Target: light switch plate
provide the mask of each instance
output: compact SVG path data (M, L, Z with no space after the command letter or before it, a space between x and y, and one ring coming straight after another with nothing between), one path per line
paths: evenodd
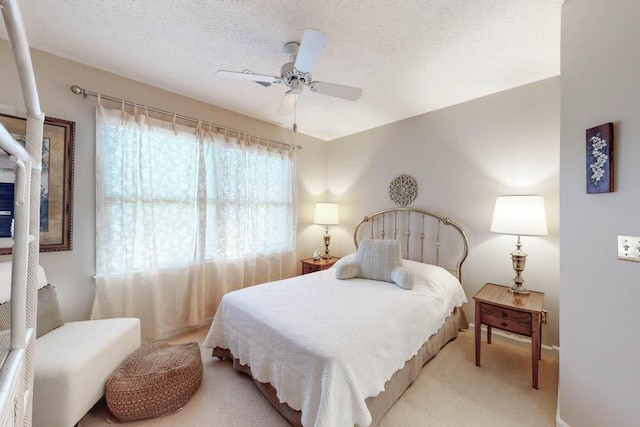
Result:
M628 236L618 236L618 259L623 260L638 262L640 262L640 237Z

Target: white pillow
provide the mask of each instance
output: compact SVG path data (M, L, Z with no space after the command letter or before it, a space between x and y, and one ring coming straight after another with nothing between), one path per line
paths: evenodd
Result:
M3 262L0 262L0 304L10 300L11 296L11 283L12 265L12 261L7 261ZM47 279L43 268L39 264L38 269L38 289L42 288L47 285Z
M360 277L368 279L379 280L393 282L391 275L394 268L402 265L402 257L400 241L396 240L370 239L363 239L359 245L355 260L360 269Z
M363 239L360 244L357 252L344 257L335 264L337 279L348 279L358 277L375 280L391 282L404 289L412 289L415 284L415 274L404 267L402 261L402 256L400 244L399 240L379 240Z
M352 262L355 260L356 252L353 252L341 258L331 267L329 268L336 268L343 264L347 263Z
M360 275L360 271L358 265L355 261L346 262L342 263L336 267L336 278L341 279L348 279L357 277Z
M463 288L461 284L455 276L447 270L439 266L417 262L410 260L403 260L403 264L406 269L414 273L416 277L416 286L426 286L438 292L439 294L443 294L460 304L468 302Z
M414 288L416 281L416 275L403 266L398 266L393 269L391 276L395 284L400 287L404 289L410 290Z

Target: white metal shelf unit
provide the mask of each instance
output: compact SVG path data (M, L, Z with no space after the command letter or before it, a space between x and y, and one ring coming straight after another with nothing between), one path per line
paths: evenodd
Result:
M13 245L11 291L11 330L0 339L0 359L2 363L0 370L0 426L23 425L31 388L26 385L26 364L27 348L34 345L35 331L34 325L27 326L27 296L28 250L29 241L36 241L29 238L29 211L30 199L29 194L32 159L22 146L0 125L0 149L9 156L15 164L14 227Z
M34 372L35 336L37 309L37 272L39 261L40 171L44 115L41 111L31 58L18 0L0 0L0 7L15 59L26 108L27 129L25 148L17 143L4 127L0 127L0 149L9 155L16 168L14 211L14 237L12 255L11 300L11 330L0 342L8 342L8 351L3 348L4 359L0 368L0 427L11 426L30 427L32 418L32 396Z

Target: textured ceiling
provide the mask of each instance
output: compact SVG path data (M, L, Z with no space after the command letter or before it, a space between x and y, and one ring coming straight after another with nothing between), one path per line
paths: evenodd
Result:
M277 84L267 88L248 81L223 79L215 76L216 69L241 71L247 68L256 73L278 76L281 65L288 61L281 48L288 41L300 41L305 28L319 29L328 37L328 42L312 73L313 79L363 88L363 96L354 103L305 90L298 98L297 120L299 132L329 140L560 74L560 16L562 0L396 0L382 1L360 0L92 0L32 0L20 2L30 45L44 51L272 123L290 127L294 117L278 115L278 108L286 87ZM6 32L1 24L0 36L6 39Z

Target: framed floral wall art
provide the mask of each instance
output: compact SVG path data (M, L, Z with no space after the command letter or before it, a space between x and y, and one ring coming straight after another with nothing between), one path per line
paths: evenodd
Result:
M613 127L613 123L607 123L586 130L586 188L588 194L612 192L614 191Z
M75 122L45 116L42 146L40 210L40 252L72 250L72 220L73 162ZM16 140L24 145L26 137L26 118L0 113L0 121ZM13 185L15 178L13 169L0 166L0 205L11 205L13 201ZM11 248L4 247L0 249L0 254L6 254L11 253Z

